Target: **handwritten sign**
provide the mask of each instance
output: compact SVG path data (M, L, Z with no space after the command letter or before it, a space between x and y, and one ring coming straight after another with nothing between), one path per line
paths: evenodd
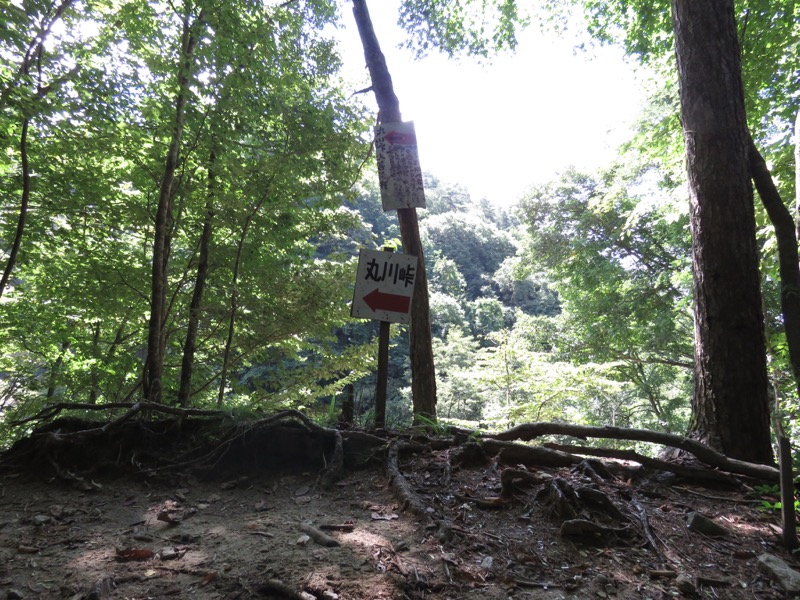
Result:
M402 208L426 208L424 189L416 136L413 122L403 122L399 123L382 123L375 128L375 145L383 210L387 211Z

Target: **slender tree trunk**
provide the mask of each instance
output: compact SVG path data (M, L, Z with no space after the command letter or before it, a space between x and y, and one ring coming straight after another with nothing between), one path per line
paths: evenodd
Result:
M185 109L189 93L188 86L192 67L193 53L196 40L188 9L184 18L181 45L181 61L178 67L178 90L175 100L175 114L172 137L166 157L164 173L161 183L157 210L155 220L152 267L151 303L148 333L148 348L143 383L143 393L145 398L153 402L162 402L165 339L164 334L166 311L169 235L172 216L171 204L174 191L173 186L179 161L179 153L184 127ZM201 22L202 13L195 22Z
M30 120L26 118L23 121L20 137L20 155L22 174L22 195L20 203L20 208L15 236L9 254L0 283L0 297L2 297L4 290L10 279L13 270L15 266L24 233L25 226L30 198L31 184L30 168L27 147L27 141L29 125Z
M222 407L227 383L227 374L229 369L236 322L238 314L238 276L248 232L253 219L269 196L272 180L270 180L265 191L255 206L245 220L239 240L232 275L228 333L224 349L217 403L218 407Z
M774 228L777 240L781 289L781 304L785 334L797 393L800 400L800 269L795 222L789 210L784 203L773 181L766 162L751 139L750 144L750 152L751 174L757 190Z
M343 425L349 427L353 425L354 417L354 386L351 382L350 384L345 385L344 389L341 394L343 397L341 407L341 412L339 422Z
M101 357L100 346L100 342L102 330L100 321L95 323L92 341L92 357L94 360L91 371L91 377L88 404L96 404L99 394L99 373L98 366Z
M796 115L795 130L794 150L795 166L795 199L796 223L796 235L797 239L800 239L800 109Z
M29 159L27 149L28 132L31 120L29 116L24 116L22 123L22 128L20 136L20 157L22 173L22 196L20 204L20 211L15 235L3 273L0 279L0 299L2 297L16 263L23 238L30 198L31 182ZM29 44L17 74L22 77L27 77L35 60L40 60L44 47L44 42L49 36L53 27L76 0L63 0L59 5L53 5L54 10L51 17L43 20L39 29ZM5 88L0 99L0 105L5 105L15 86L10 83ZM40 73L40 80L37 86L37 98L42 99L47 93L49 88L43 87Z
M46 396L48 401L52 400L55 396L61 374L62 374L64 357L70 345L69 341L64 341L61 345L61 351L55 363L51 369Z
M418 257L417 279L411 307L411 319L409 331L409 339L412 385L413 410L415 422L419 416L436 420L436 390L435 371L432 349L428 288L423 249L420 240L418 220L415 208L401 208L397 212L404 252L408 255ZM382 123L401 122L402 118L397 97L394 91L391 77L372 25L365 0L353 0L353 10L364 50L366 60L379 110L378 121Z
M749 138L745 117L744 98L733 0L702 2L695 0L673 0L672 4L690 196L690 218L693 246L695 341L695 387L691 435L737 459L761 463L772 463L765 341L761 305L752 185L750 181Z
M184 345L178 399L178 404L185 407L190 403L192 376L201 311L201 307L208 271L209 248L212 236L212 227L214 215L213 206L215 191L215 180L216 158L214 151L210 153L208 176L208 197L206 205L206 215L199 246L199 257L194 291L190 307L186 339Z

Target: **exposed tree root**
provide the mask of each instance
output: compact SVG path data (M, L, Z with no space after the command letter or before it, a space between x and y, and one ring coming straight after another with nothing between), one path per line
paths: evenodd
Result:
M432 513L418 495L414 492L405 476L401 472L399 466L399 453L402 443L395 440L389 443L387 462L387 473L389 477L390 488L401 503L401 509L409 511L416 516L424 520L428 520L432 518Z
M690 480L706 483L710 482L737 486L740 482L738 478L728 473L705 468L678 464L645 456L634 451L603 448L596 448L585 446L578 446L550 443L545 443L545 447L557 451L582 455L595 456L636 462L646 467L656 470L670 472Z
M779 481L779 471L775 467L750 463L730 458L697 441L678 435L647 430L607 426L601 427L574 425L563 423L529 423L519 425L508 430L489 436L492 440L509 441L515 440L529 441L545 435L566 435L581 439L596 438L642 441L677 448L690 453L706 464L729 472L769 481Z
M399 451L409 449L418 450L417 445L409 445L393 440L389 445L386 468L390 483L390 487L394 495L400 500L402 509L407 510L419 518L424 522L438 529L438 535L441 540L450 539L453 533L452 524L437 514L435 510L427 505L418 494L414 491L406 478L402 473L399 466Z
M502 489L501 496L506 499L511 499L516 489L523 484L528 485L537 485L548 482L553 477L548 474L542 474L511 468L507 468L502 471L501 476L501 481Z
M642 526L644 536L653 552L655 552L662 566L665 562L664 556L650 526L648 516L645 507L635 499L630 502L636 511L637 516Z
M522 465L534 467L570 467L579 463L582 459L570 454L537 446L527 446L510 442L499 441L491 438L483 438L481 444L488 454L497 456L498 463L510 465Z
M47 407L34 416L14 423L20 425L38 422L43 424L21 446L40 457L41 462L59 472L69 472L69 457L102 459L92 454L94 444L117 448L114 459L152 473L201 466L228 468L237 463L228 455L250 451L251 466L259 460L301 462L319 470L318 486L326 489L342 478L347 469L386 458L387 438L355 429L343 431L322 426L298 410L282 411L256 421L236 421L223 411L182 408L147 402L97 405L60 403ZM452 467L463 468L484 464L492 458L503 465L554 468L579 467L598 484L610 477L600 462L586 463L586 455L634 461L648 468L671 472L696 482L739 484L736 474L776 483L779 479L779 469L730 459L696 441L676 435L637 429L580 426L561 423L533 423L521 425L495 435L484 435L474 444L464 431L452 428L450 436L437 436L413 447L417 450L446 449L461 444L452 455ZM635 452L553 444L534 446L516 443L511 440L529 441L544 435L561 435L629 440L663 444L689 452L711 468L676 464L644 456ZM401 501L414 511L423 514L427 507L418 506L397 465L397 452L412 450L413 441L391 445L387 470ZM66 410L103 413L114 417L105 422L83 420L73 417L55 418ZM282 438L280 445L266 434L267 430ZM192 446L180 448L175 441L179 438ZM125 444L136 447L127 457ZM518 474L517 479L522 484L527 477ZM504 481L503 494L511 493Z

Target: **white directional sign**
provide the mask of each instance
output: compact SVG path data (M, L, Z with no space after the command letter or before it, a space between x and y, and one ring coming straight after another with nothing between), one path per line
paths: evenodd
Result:
M383 210L388 211L403 208L425 208L424 186L418 152L417 141L413 122L401 122L397 123L382 123L375 128L375 145Z
M410 319L411 300L417 275L417 257L389 252L362 249L360 253L353 301L350 316L399 323L408 323Z

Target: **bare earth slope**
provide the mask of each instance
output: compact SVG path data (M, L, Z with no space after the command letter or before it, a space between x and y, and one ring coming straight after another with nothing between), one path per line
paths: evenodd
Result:
M42 452L8 452L0 463L0 598L187 598L210 599L257 598L349 599L666 598L784 599L786 593L758 568L758 557L767 552L797 566L792 556L780 547L777 512L759 509L761 495L745 484L715 490L683 483L679 479L592 461L577 467L551 468L499 464L495 458L441 443L400 454L399 474L428 514L403 509L409 502L392 492L380 453L358 469L347 468L339 481L325 489L316 482L325 460L285 461L285 468L267 459L261 439L247 458L241 454L246 444L230 454L174 470L149 469L119 450L119 437L93 441L88 456L61 448L42 459ZM723 528L720 534L700 533L687 527L700 514ZM114 472L96 468L115 447L120 459ZM293 452L306 457L315 453L313 445Z

